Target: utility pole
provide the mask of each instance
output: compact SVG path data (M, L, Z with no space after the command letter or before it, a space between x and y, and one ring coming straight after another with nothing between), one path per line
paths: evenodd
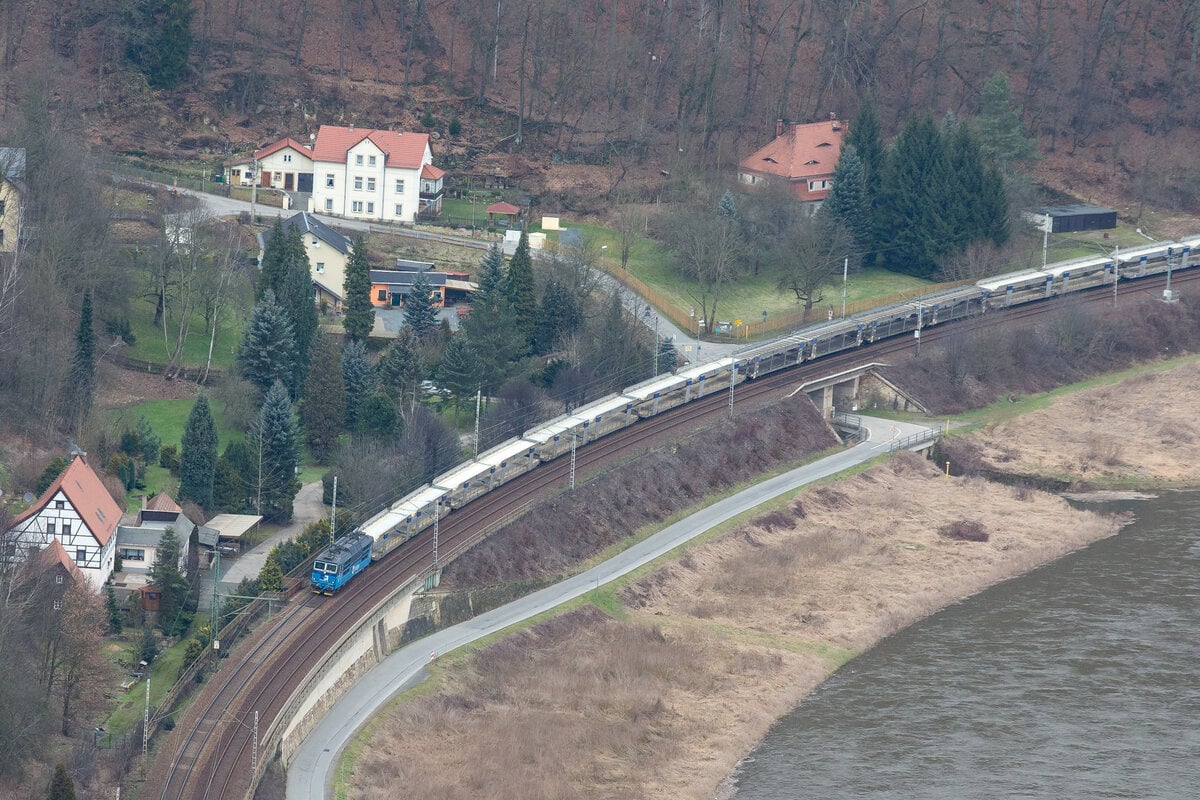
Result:
M736 362L732 366L730 389L729 396L729 415L731 420L733 418L734 396L734 388L736 384L738 366Z
M438 569L439 557L440 517L441 498L438 498L435 508L435 518L433 548L433 569L436 574Z
M144 713L143 724L143 732L142 753L144 763L148 755L149 725L150 691L151 676L147 672L146 679L146 689Z
M257 773L259 742L259 712L255 709L254 714L253 736L252 765L252 769L251 784L254 778Z
M848 257L844 258L843 279L842 304L842 319L845 319L847 306L847 293L848 271Z
M254 225L256 216L255 212L256 198L256 193L259 175L258 160L254 157L252 163L252 169L251 173L252 183L252 190L250 216L250 225Z
M336 512L337 490L337 482L338 478L336 474L333 479L332 498L332 504L330 524L330 529L331 545L336 541Z
M479 449L479 440L480 432L479 428L481 399L481 386L477 391L475 414L474 437L474 456L478 459Z
M1113 297L1113 307L1115 308L1117 304L1117 290L1120 274L1119 245L1115 245L1113 254L1114 264Z
M569 488L570 493L574 493L575 483L576 458L577 436L573 431L571 434L571 454L570 465Z

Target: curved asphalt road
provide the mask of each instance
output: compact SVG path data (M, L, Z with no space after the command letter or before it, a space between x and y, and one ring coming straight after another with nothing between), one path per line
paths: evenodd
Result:
M355 684L318 724L294 756L288 770L286 800L324 800L341 752L368 718L403 689L424 678L423 667L435 657L551 609L626 574L663 555L700 534L771 499L805 485L840 472L888 452L894 439L928 431L927 427L871 417L861 417L869 433L867 441L843 451L762 482L679 521L596 567L460 624L435 633L397 650Z

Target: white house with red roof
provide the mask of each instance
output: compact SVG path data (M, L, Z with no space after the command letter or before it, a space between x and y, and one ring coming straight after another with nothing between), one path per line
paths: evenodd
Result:
M412 223L423 210L441 207L443 171L433 166L429 134L322 125L317 132L312 155L314 178L310 211L353 218Z
M289 136L255 151L251 157L225 163L227 180L231 185L250 186L257 181L260 187L305 193L312 192L313 170L313 153L309 147Z
M12 526L14 548L7 556L25 559L58 541L90 586L98 590L103 586L113 571L116 547L116 533L123 512L87 463L85 454L75 454L65 470L32 506L14 519Z
M786 126L782 120L777 121L775 140L738 162L738 178L740 183L751 186L779 180L785 181L795 196L802 201L811 204L814 211L828 194L836 165L840 157L842 140L847 131L845 124L832 115L828 121L806 124L794 124Z

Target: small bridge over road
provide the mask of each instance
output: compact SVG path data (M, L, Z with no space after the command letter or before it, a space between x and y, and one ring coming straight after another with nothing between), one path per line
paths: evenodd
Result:
M927 409L917 400L878 373L878 368L890 366L879 361L866 364L801 383L788 396L793 396L801 392L806 393L826 418L830 418L835 411L856 411L865 404L864 400L870 398L874 405L884 405L896 410L928 413Z

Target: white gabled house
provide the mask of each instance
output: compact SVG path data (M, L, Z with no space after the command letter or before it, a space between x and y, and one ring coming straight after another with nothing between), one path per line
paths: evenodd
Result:
M311 149L294 139L288 137L255 151L252 157L225 163L226 182L235 186L250 186L257 182L261 188L276 189L292 192L312 192L313 166Z
M31 507L13 520L10 550L4 557L25 560L58 541L90 586L98 590L107 582L114 568L117 529L123 512L87 463L85 454L74 454L66 469Z
M425 207L435 202L440 209L443 172L435 168L426 174L425 166L433 166L429 135L323 125L318 130L313 151L313 187L311 211L355 218L412 223Z

